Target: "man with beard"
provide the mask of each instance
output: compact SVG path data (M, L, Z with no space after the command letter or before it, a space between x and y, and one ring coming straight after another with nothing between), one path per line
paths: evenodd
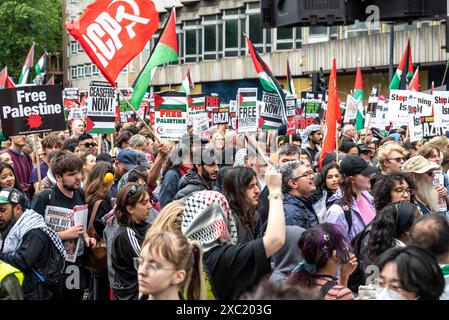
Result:
M439 201L438 193L435 188L433 182L434 174L433 170L438 170L439 166L434 162L429 161L422 156L415 156L406 161L402 166L402 170L405 172L412 173L417 191L415 197L421 211L424 214L434 213L438 211Z
M34 196L31 207L35 211L45 217L46 210L48 206L58 207L68 209L72 209L76 206L86 204L84 191L81 188L81 173L83 165L82 159L77 155L68 151L57 151L50 163L50 168L56 180L56 184L49 189L45 189ZM82 266L81 260L82 250L79 250L75 263L78 268L80 277L79 286L74 285L70 289L65 287L63 291L63 299L74 300L80 300L82 299L85 286L84 277L85 270ZM79 224L71 227L63 231L58 232L59 237L64 241L76 240L83 241L82 234L83 236L83 225ZM70 275L73 271L66 271ZM83 248L82 242L79 248ZM67 262L67 267L71 264Z
M318 218L314 210L311 197L316 190L315 181L314 182L315 174L309 165L298 160L287 162L281 166L280 171L282 175L282 190L284 198L283 201L286 225L298 226L305 229L308 229L319 224Z
M303 149L308 155L310 159L310 162L312 165L313 168L317 165L316 156L320 150L320 146L322 142L323 136L322 131L320 125L309 125L305 130L303 142Z
M45 223L43 217L34 211L26 208L27 202L25 195L17 189L11 188L3 188L0 192L0 231L2 235L3 243L0 255L0 260L7 263L23 272L23 295L26 300L35 300L60 299L60 280L63 278L61 272L64 265L64 260L67 256L60 238Z
M197 191L208 190L216 190L215 185L215 181L217 180L219 169L218 165L218 161L215 156L213 149L205 148L201 154L201 158L196 161L194 159L194 164L192 169L188 170L186 174L180 179L178 186L178 191L175 196L173 200L177 200L190 195L192 193Z

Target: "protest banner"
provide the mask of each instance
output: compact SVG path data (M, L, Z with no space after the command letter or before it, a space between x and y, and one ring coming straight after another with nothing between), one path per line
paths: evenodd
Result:
M210 130L209 121L208 117L205 118L194 118L193 121L193 132L194 134L198 134L201 137L207 137L210 135L209 128Z
M229 115L229 129L231 129L235 130L236 128L236 121L237 121L236 117L237 105L237 101L235 100L230 100L229 105L230 110Z
M63 94L64 104L64 108L68 110L79 106L80 97L78 88L65 88Z
M215 108L213 112L212 123L213 125L228 124L229 122L229 106L224 105L220 105L220 107L219 108Z
M269 130L276 129L283 124L282 112L283 104L281 97L276 93L268 92L264 91L262 98L260 114L260 122L259 124L260 128Z
M51 229L57 233L65 230L75 225L74 214L74 210L55 206L47 206L45 213L45 222ZM66 260L70 262L75 262L78 255L82 255L79 253L80 245L80 238L76 239L68 240L63 240L63 244L68 256Z
M449 92L445 91L435 91L433 94L434 111L435 119L435 125L436 127L440 127L445 129L449 127Z
M392 123L394 127L400 127L398 126L408 125L410 115L413 114L419 117L426 117L432 115L432 106L433 98L431 95L419 92L406 90L390 90L389 108L389 112L388 117Z
M86 117L87 112L87 108L85 107L77 107L75 108L71 108L69 112L68 119L70 121L80 119L84 120Z
M378 102L376 106L375 114L374 118L371 118L370 124L370 128L377 128L381 130L385 130L385 126L386 127L390 126L390 123L387 117L388 113L388 104L383 98L379 98Z
M202 94L196 94L188 95L187 100L187 125L194 125L195 122L199 122L199 120L205 119L209 119L208 114L206 111L206 98L205 94L200 93Z
M170 91L164 91L153 94L153 96L155 103L155 133L162 139L176 141L180 140L183 135L187 133L187 98L184 92Z
M353 122L356 119L359 102L359 100L348 94L346 103L345 108L344 118L343 121L345 124Z
M420 117L414 116L416 115L411 115L409 118L409 122L408 126L409 132L410 142L420 141L423 140L423 125L422 125Z
M302 111L301 113L300 128L303 129L312 124L321 124L320 115L320 111L322 107L323 102L323 98L322 94L319 94L315 92L301 92L301 107Z
M8 137L16 135L24 135L56 131L62 131L66 129L65 122L62 93L62 89L60 85L52 86L40 86L20 87L0 90L0 101L1 119L3 134Z
M444 135L443 128L435 125L434 119L433 115L429 117L421 117L421 122L423 129L423 135L424 139L430 139L437 136Z
M291 95L287 95L286 98L286 116L288 117L295 116L296 112L296 108L297 100L295 96Z
M257 94L257 88L239 88L237 98L237 133L248 133L257 132L258 124L258 119Z
M378 101L379 100L380 84L376 84L378 85L374 85L371 91L371 93L368 100L368 106L367 104L366 114L370 114L372 116L371 119L375 117L375 114Z
M88 102L86 118L86 131L90 133L101 134L105 134L114 133L115 127L116 108L119 103L119 99L118 92L108 82L102 81L92 81L89 86L89 92L87 100Z

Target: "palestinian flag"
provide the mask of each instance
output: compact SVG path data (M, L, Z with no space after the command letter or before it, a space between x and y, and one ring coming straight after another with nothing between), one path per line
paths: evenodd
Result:
M31 68L32 66L33 68L34 55L34 51L35 43L33 42L32 46L29 51L27 57L23 66L21 75L19 79L19 85L26 85L29 72Z
M407 82L413 75L413 67L411 51L410 40L408 40L407 44L399 65L393 78L388 89L393 90L405 90ZM404 72L404 68L407 68L407 72Z
M208 115L206 111L206 98L205 94L193 94L195 95L190 95L187 97L187 101L188 125L193 125L197 119L208 119Z
M42 76L46 74L47 70L47 63L48 59L47 56L48 56L47 52L44 52L44 54L42 56L39 60L35 67L36 75L38 76Z
M176 30L176 21L175 8L173 7L162 33L159 37L149 59L142 70L134 84L134 89L131 100L131 103L137 111L140 107L141 103L150 85L155 72L158 66L167 63L178 60L178 46Z
M413 76L412 80L411 80L409 85L408 90L410 90L414 91L419 92L420 86L419 71L419 67L417 67L417 68L414 75Z
M174 140L180 140L183 135L187 132L187 98L184 92L172 91L165 91L153 94L155 109L155 130L161 139Z
M5 87L8 76L7 73L7 67L4 67L0 73L0 89L4 89Z
M282 88L274 76L272 72L263 60L260 55L255 48L247 35L245 35L247 43L251 57L253 63L264 91L277 93L281 99L282 105L282 113L283 123L286 123L286 98Z
M47 85L54 85L55 84L54 77L53 75L46 84Z
M287 62L287 74L286 78L288 87L288 91L291 95L295 95L296 97L296 94L294 86L294 82L291 74L291 70L290 69L288 59Z
M190 66L188 66L187 70L181 84L181 92L187 93L186 94L186 95L190 95L190 89L194 87L194 83L190 72Z
M358 108L357 112L356 121L356 125L355 127L356 131L361 131L364 127L364 102L365 96L364 92L363 87L362 75L360 67L360 62L357 67L356 80L354 88L354 93L353 95L354 99L359 100Z

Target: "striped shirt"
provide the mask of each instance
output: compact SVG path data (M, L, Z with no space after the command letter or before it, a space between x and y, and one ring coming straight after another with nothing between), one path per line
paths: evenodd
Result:
M354 296L352 292L348 287L340 285L336 285L330 289L324 297L324 300L354 300ZM315 280L315 284L314 288L318 290L320 290L322 286L324 286L327 282L335 280L335 279L330 276L323 276L321 277L317 277Z

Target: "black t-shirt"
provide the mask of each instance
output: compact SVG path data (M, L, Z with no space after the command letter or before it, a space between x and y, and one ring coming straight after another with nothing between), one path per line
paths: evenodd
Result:
M265 275L271 272L270 260L266 255L262 237L246 243L242 243L235 245L228 244L215 247L204 254L204 261L209 280L211 283L215 297L220 300L231 300L239 299L242 294L251 290L260 280Z
M61 192L57 185L55 185L49 189L45 189L34 196L31 206L31 209L35 211L45 217L46 206L53 206L65 208L72 209L76 206L85 204L85 195L82 189L75 190L72 198L68 197Z

